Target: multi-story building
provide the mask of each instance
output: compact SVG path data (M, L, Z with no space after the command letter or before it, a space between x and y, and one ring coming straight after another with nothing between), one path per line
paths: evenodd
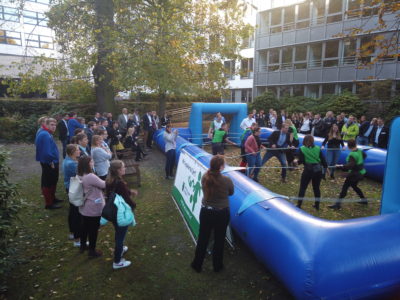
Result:
M231 60L224 60L224 66L226 71L225 76L228 81L228 87L229 91L222 99L223 102L252 102L252 95L254 71L253 64L254 66L254 40L255 32L249 39L242 41L242 48L239 53L241 60L237 61ZM257 12L267 8L271 5L270 1L260 0L243 0L243 9L245 10L244 19L245 22L255 27L256 23Z
M55 48L54 41L54 34L51 29L47 27L47 19L44 13L49 10L50 0L24 0L22 8L18 1L1 1L0 6L0 77L11 77L18 80L18 73L23 72L30 67L33 58L42 55L56 58L58 54ZM6 86L0 84L0 96L4 96L6 92ZM22 63L26 63L26 68L20 69ZM48 97L51 97L50 93L46 93Z
M399 87L400 77L400 59L390 55L383 55L374 42L378 34L388 39L392 38L398 27L394 25L399 21L393 13L387 12L384 17L387 27L381 31L372 30L377 27L379 7L373 6L374 0L306 0L291 5L277 7L258 12L255 45L254 74L254 87L253 96L258 96L267 90L273 92L278 98L284 95L305 96L317 98L325 94L335 94L347 90L357 93L361 87L382 80L392 80L391 90L395 91ZM344 37L353 28L363 28L362 33L348 38ZM366 57L358 56L360 49L367 49L370 54ZM365 62L376 61L365 68ZM396 0L381 0L387 3L392 3ZM372 33L365 34L370 28Z

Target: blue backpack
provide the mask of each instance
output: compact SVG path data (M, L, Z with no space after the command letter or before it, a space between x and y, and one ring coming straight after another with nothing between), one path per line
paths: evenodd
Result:
M118 226L122 227L129 226L134 226L137 224L136 223L133 212L131 208L119 194L115 194L115 196L114 203L117 208L117 222Z

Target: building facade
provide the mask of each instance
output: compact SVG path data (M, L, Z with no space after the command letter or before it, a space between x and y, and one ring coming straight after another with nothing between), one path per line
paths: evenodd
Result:
M397 27L399 21L394 14L387 12L384 17L387 25L384 31L376 31L379 8L368 3L375 3L371 0L307 0L296 4L264 10L258 13L255 43L254 72L254 80L253 97L257 96L269 90L278 97L286 95L318 98L325 94L337 94L347 90L357 93L361 87L372 84L377 81L391 81L390 88L392 92L399 88L400 74L400 60L396 56L388 55L383 55L374 42L378 38L390 39L398 34ZM342 37L349 33L352 28L360 28L364 30L371 30L371 34L362 34L346 38ZM360 49L365 52L369 52L368 56L364 57L359 56ZM389 4L395 0L382 0ZM364 63L375 62L366 67ZM392 52L388 54L397 54Z
M50 8L50 0L24 0L22 8L17 2L7 1L1 1L0 6L0 78L10 77L18 80L18 74L25 71L29 68L34 57L42 56L57 58L58 54L55 47L54 40L54 33L47 25L47 18L45 14ZM1 84L0 89L0 96L5 96L7 87ZM51 92L41 96L52 97ZM26 62L26 68L23 67Z

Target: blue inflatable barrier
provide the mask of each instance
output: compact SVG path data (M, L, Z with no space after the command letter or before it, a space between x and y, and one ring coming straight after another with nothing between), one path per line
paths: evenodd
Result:
M235 193L230 199L231 224L235 231L262 262L286 287L296 299L400 299L400 203L397 190L400 174L400 158L398 154L400 150L400 119L396 119L392 124L388 155L381 214L382 215L341 221L330 221L317 218L296 207L285 199L286 197L272 192L237 171L225 172L234 181ZM186 143L185 150L198 159L208 168L211 156L195 145L187 144L188 140L178 136L177 148ZM368 154L373 160L376 152L379 156L385 153L378 149L370 149ZM164 149L163 137L156 134L155 139L160 148Z

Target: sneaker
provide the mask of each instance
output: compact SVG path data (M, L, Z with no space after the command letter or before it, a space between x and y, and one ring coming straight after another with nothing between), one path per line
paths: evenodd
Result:
M114 270L117 269L123 268L127 267L131 265L131 263L132 262L121 259L119 263L113 263L113 268Z
M172 176L168 176L169 179L173 180L175 178Z
M368 203L367 199L363 199L359 201L356 203L363 205L368 205Z
M80 247L81 245L80 241L74 241L73 244L74 247Z
M126 253L128 250L128 246L123 246L123 250L121 255L125 255L123 254Z

